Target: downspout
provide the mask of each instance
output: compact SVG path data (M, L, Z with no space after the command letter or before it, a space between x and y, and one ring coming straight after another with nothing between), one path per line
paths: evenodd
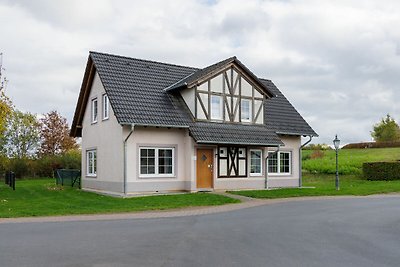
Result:
M268 182L268 159L270 156L270 155L267 150L267 156L265 160L266 162L265 167L266 165L265 176L265 189L269 189ZM276 155L280 150L280 145L276 146L279 148L274 152L270 154L272 155Z
M131 128L130 131L128 135L123 142L124 150L124 169L123 192L124 196L128 195L127 194L127 142L132 133L133 133L134 129L134 124L131 124Z
M312 135L309 135L309 139L310 138L307 142L300 146L299 151L299 186L301 189L302 185L302 148L304 147L312 141Z

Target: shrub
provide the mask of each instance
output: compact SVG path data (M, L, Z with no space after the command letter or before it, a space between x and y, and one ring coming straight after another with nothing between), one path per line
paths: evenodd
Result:
M363 166L363 175L365 179L370 180L400 180L400 161L396 161L394 162L374 162L364 163Z
M325 154L323 151L319 150L314 150L310 155L310 159L312 159L323 158Z
M54 170L59 169L81 169L81 154L80 150L70 150L63 154L57 155L51 155L43 156L39 158L35 159L26 159L28 158L20 159L15 158L13 159L9 159L4 157L0 157L0 175L4 176L4 172L10 170L16 173L17 178L28 177L54 177Z

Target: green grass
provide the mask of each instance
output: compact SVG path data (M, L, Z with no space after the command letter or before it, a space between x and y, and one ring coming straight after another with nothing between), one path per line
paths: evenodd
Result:
M391 161L400 160L400 148L375 148L373 149L345 149L339 150L339 170L340 174L362 174L362 165L364 162L385 161ZM331 150L323 151L324 155L323 158L309 159L310 154L314 152L311 150L303 150L303 169L312 173L316 173L335 174L335 151Z
M34 180L19 180L16 184L16 191L14 191L1 181L0 186L0 218L35 216L45 216L60 215L83 214L110 213L139 211L150 210L161 210L187 207L198 206L210 206L241 202L238 200L214 194L208 193L177 194L129 198L117 198L95 194L68 187L60 187L54 185L54 180L50 179L36 179Z
M304 196L324 196L347 195L352 195L361 196L365 195L389 193L400 192L400 181L371 181L363 180L359 175L345 175L339 176L340 180L340 191L335 191L335 175L326 175L317 174L319 175L306 174L303 178L303 185L306 187L316 187L314 188L292 188L268 190L231 191L235 194L257 198L267 198L271 199L278 198L299 197Z

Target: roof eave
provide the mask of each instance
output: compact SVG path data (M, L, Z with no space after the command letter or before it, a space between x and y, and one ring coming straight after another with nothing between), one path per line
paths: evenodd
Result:
M128 125L132 125L146 127L150 127L167 128L189 128L189 126L187 125L170 125L154 124L136 123L130 123L124 122L119 124L123 126Z
M69 135L72 137L80 137L82 131L78 129L82 127L82 122L89 94L88 90L92 81L94 76L95 70L94 62L89 54L86 66L85 73L83 78L79 95L76 106L72 124L71 129Z
M306 136L319 137L319 135L314 132L314 134L306 133L295 132L291 132L277 131L276 134L282 135L286 135L301 136Z
M266 146L273 147L284 146L284 144L283 142L277 143L271 144L273 143L261 143L243 142L229 142L211 141L197 141L196 139L196 143L203 144L216 144L233 145L243 145L260 146Z

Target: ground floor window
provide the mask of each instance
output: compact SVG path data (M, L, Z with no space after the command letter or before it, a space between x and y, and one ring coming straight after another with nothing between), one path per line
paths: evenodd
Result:
M174 148L164 148L144 147L140 147L140 176L144 177L149 176L153 177L156 176L174 176Z
M284 151L280 151L277 153L273 152L269 152L268 161L268 173L273 174L290 174L291 172L291 152Z
M262 174L262 150L260 149L250 149L250 176L261 176Z
M97 151L94 149L90 150L87 150L86 154L87 164L87 176L96 176L97 174Z

